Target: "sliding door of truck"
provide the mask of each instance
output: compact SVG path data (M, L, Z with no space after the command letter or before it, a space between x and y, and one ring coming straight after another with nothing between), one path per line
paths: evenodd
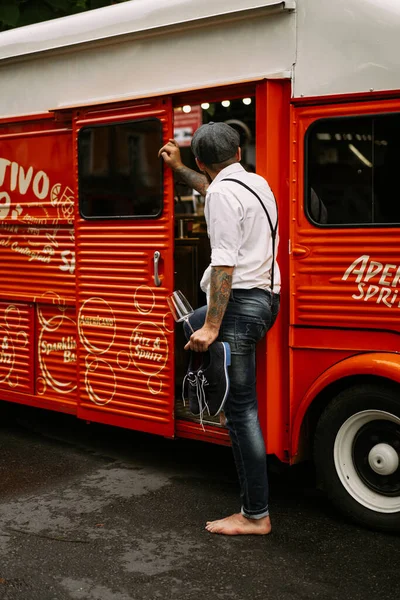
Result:
M167 305L167 297L173 290L173 185L170 170L163 168L162 159L158 159L158 150L172 135L172 109L169 101L147 101L119 108L109 107L80 111L75 122L79 208L76 231L76 258L79 347L78 351L79 417L86 419L169 436L174 434L173 408L174 404L174 358L173 321Z

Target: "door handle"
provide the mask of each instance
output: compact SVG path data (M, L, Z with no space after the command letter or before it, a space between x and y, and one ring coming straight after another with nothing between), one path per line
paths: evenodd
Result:
M159 260L162 254L158 251L156 251L155 250L153 259L154 263L154 272L153 276L154 280L154 284L157 288L161 285L161 281L159 277L158 270Z
M292 250L293 257L294 256L300 258L304 258L309 255L310 251L310 249L306 247L302 246L295 246Z

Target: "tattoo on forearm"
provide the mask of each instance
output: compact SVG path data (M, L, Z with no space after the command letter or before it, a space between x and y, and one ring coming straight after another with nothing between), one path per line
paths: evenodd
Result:
M182 179L185 184L199 192L203 196L205 196L209 183L206 176L185 166L182 166L176 170L177 175Z
M232 283L232 274L227 273L225 269L221 267L212 267L210 283L210 297L207 315L207 321L212 324L219 327L225 312L229 300Z

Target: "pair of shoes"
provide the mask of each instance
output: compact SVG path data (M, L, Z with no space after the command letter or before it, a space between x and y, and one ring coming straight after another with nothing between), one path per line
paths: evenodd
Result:
M190 360L188 370L183 382L183 401L187 395L189 402L189 409L192 414L200 417L200 423L202 421L205 410L209 416L217 416L222 410L229 393L229 384L228 367L231 363L231 356L230 347L227 342L221 342L217 341L210 345L207 351L201 354L200 365L196 370L195 365L196 360L199 360L199 354L191 351Z

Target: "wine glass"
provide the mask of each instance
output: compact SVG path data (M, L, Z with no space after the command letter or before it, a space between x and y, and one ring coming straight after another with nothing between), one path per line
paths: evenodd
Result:
M180 322L184 321L188 326L193 333L194 331L189 321L189 317L193 314L194 310L187 299L184 295L179 289L170 294L167 298L168 305L173 317L176 322Z

